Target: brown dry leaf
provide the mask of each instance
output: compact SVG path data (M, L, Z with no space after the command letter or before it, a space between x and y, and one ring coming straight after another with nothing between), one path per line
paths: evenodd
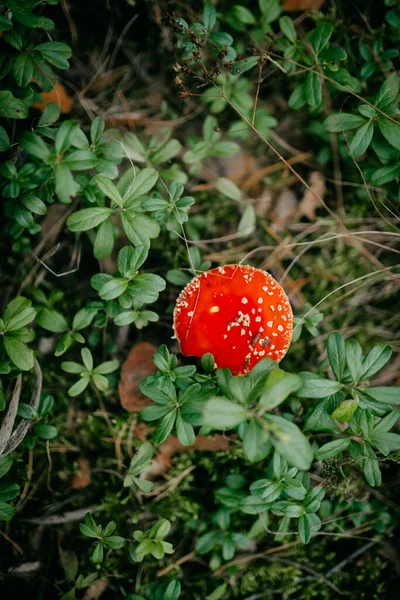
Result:
M277 197L274 208L270 215L273 222L271 226L274 231L279 231L285 228L297 211L297 198L293 191L287 188L284 188Z
M178 452L196 450L216 452L223 450L227 450L230 446L230 439L220 434L217 434L213 437L197 435L195 439L195 444L188 446L183 446L175 436L171 436L164 442L160 444L159 448L160 454L158 454L154 460L150 469L146 474L150 475L153 477L166 473L171 467L171 459L174 454Z
M128 412L138 412L146 406L153 403L142 394L139 387L142 380L155 373L157 369L152 360L152 355L158 351L156 347L146 342L142 342L133 346L129 353L127 358L122 367L121 374L121 380L119 384L119 393L121 404Z
M284 0L282 7L283 10L288 12L297 11L302 11L314 9L320 9L325 0Z
M91 585L89 587L83 597L83 600L97 600L105 592L108 587L108 581L103 579L98 579Z
M90 485L91 481L91 474L89 461L83 456L80 456L78 459L79 473L75 473L72 480L71 485L72 489L82 489Z
M299 205L299 214L306 216L309 220L313 221L316 219L315 210L321 206L321 203L318 198L323 200L326 189L324 176L321 172L315 171L310 174L309 181L310 189L306 189L303 197Z
M34 103L33 107L42 111L50 103L55 103L60 107L61 113L68 113L71 111L72 103L72 99L68 94L65 87L61 83L57 83L50 92L41 92L42 101Z

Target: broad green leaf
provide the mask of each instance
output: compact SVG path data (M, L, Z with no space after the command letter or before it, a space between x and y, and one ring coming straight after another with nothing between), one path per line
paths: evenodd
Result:
M75 150L65 155L61 162L62 164L66 166L71 170L75 171L88 170L96 166L98 160L95 154L88 150Z
M366 151L369 146L373 136L374 128L373 121L369 120L362 125L357 131L352 140L350 144L350 151L353 156L357 157L361 155Z
M219 430L229 429L235 427L247 419L248 417L247 409L243 406L222 397L212 397L205 402L203 412L203 425Z
M179 410L176 417L176 430L178 439L183 446L192 446L195 442L195 434L193 428L190 424L185 422L182 418Z
M332 24L328 22L320 22L312 32L308 36L315 52L317 56L328 44L334 29Z
M337 380L341 381L344 376L346 366L345 343L343 337L338 333L331 333L328 338L327 350L328 354L328 358L332 369Z
M216 10L214 6L210 3L206 3L204 6L203 11L202 18L204 26L207 30L209 32L213 29L216 21Z
M79 190L79 186L76 181L75 181L70 169L65 165L60 163L55 166L55 183L56 193L59 199L62 203L66 204L71 202L71 198L75 197ZM71 218L75 215L71 215L70 219ZM92 210L97 210L95 209L89 209Z
M289 395L299 390L302 385L302 380L296 375L287 373L279 369L277 369L269 373L263 392L259 401L259 407L266 410L271 410L282 403Z
M349 421L355 412L359 404L359 398L355 398L353 399L349 399L344 401L335 409L331 415L331 418L335 419L338 421L343 423Z
M0 478L4 476L9 470L13 464L13 460L11 456L9 455L8 455L1 459L0 460Z
M267 439L268 435L264 432L260 423L254 417L248 422L243 440L243 451L245 459L251 462L257 462L265 457L268 453L270 449L270 445Z
M15 507L8 504L4 502L0 502L0 521L7 521L11 520L15 513Z
M255 210L253 206L249 204L245 209L238 225L238 229L237 230L239 234L244 235L250 235L254 230L256 226L256 215Z
M310 523L308 518L308 514L305 514L300 516L298 524L298 530L300 539L304 544L308 544L311 538L311 530Z
M124 195L124 202L130 202L144 195L150 191L154 186L158 179L158 172L153 168L145 168L135 176L134 176L127 190Z
M40 309L37 315L36 320L37 324L45 329L54 333L63 333L69 330L69 326L64 316L57 310L45 307Z
M279 25L282 32L289 40L290 42L295 43L297 38L297 34L292 19L288 16L284 16L279 19Z
M346 362L350 372L352 379L353 383L357 383L360 381L362 373L362 350L359 344L356 340L351 339L345 342L345 348Z
M400 81L397 73L392 73L384 82L375 98L374 104L378 108L383 112L387 112L388 107L399 100L399 91Z
M400 124L397 124L390 120L383 117L378 119L377 123L380 130L382 134L391 145L398 150L400 150Z
M174 408L162 417L159 424L155 434L154 439L155 443L159 444L163 442L171 433L175 422L177 412Z
M248 71L253 68L259 63L260 59L258 56L251 56L244 59L235 62L232 71L232 75L240 75Z
M336 381L324 378L316 374L308 372L300 372L299 375L302 381L302 386L297 393L297 396L304 398L321 398L330 396L338 392L342 388L342 384Z
M57 104L51 102L46 105L41 116L39 120L38 126L48 126L53 124L59 119L61 110Z
M97 175L96 182L101 191L112 201L116 203L120 207L122 207L124 203L122 197L117 188L110 179L102 175Z
M315 456L315 460L326 460L340 455L349 445L351 441L351 438L347 437L334 440L325 444L316 451Z
M317 106L321 103L322 99L322 88L319 76L318 74L313 72L309 72L306 78L304 85L304 90L305 96L309 105L313 107Z
M99 291L99 294L102 299L108 301L116 298L120 296L127 289L128 285L128 280L124 278L113 278L103 285Z
M33 433L40 438L46 440L51 440L55 438L58 434L56 427L46 424L42 423L38 423L34 425L33 429Z
M34 354L32 350L28 348L25 344L18 340L10 336L5 335L3 339L4 339L4 347L7 354L11 360L16 366L22 370L27 371L33 368L34 364Z
M49 147L40 136L30 131L24 133L20 141L20 143L24 150L34 157L44 161L44 162L48 162L51 152Z
M4 127L0 126L0 152L4 152L8 150L10 146L10 140L8 135Z
M61 69L69 69L69 64L67 59L71 57L72 51L70 47L66 44L62 42L54 41L46 42L37 45L35 49L40 51L44 58L53 65Z
M22 52L16 59L13 66L13 71L14 77L16 82L19 87L26 87L30 83L32 79L34 66L34 62L29 52Z
M13 96L13 94L9 91L0 91L0 116L11 119L23 119L27 117L29 112L28 108L23 101Z
M363 391L365 394L377 401L386 403L391 404L400 404L400 386L376 386L378 387L365 388Z
M73 385L69 388L68 393L71 397L73 397L77 396L85 390L89 384L90 379L88 378L90 377L83 377L80 379Z
M379 434L388 432L398 421L400 417L400 410L394 410L388 414L379 421L374 427L374 436Z
M306 437L295 424L279 416L273 415L268 415L266 419L271 428L271 440L277 452L287 460L292 465L301 470L307 471L311 465L313 457L313 452L309 442Z
M77 122L70 120L65 120L60 126L57 131L55 139L55 147L57 154L61 154L70 148L74 141L74 137L77 129L79 127Z
M95 546L94 553L93 551L92 557L93 563L98 564L102 562L104 555L104 551L102 542L98 542Z
M172 409L171 405L154 404L146 407L142 409L140 413L143 420L148 421L158 420L168 414Z
M90 137L93 144L97 144L100 140L105 128L105 122L103 117L99 116L92 121L90 131Z
M396 179L400 178L400 164L396 163L391 165L385 166L378 169L373 172L371 178L372 183L378 185L382 185L390 182Z
M120 364L118 360L110 360L112 361L107 361L100 364L100 365L95 368L93 372L97 374L109 374L117 370Z
M362 365L362 373L360 378L361 380L369 378L383 368L386 363L390 360L392 353L391 347L386 344L382 342L375 346L363 360Z
M215 184L215 188L221 193L232 200L239 201L242 199L242 192L233 181L225 177L220 177Z

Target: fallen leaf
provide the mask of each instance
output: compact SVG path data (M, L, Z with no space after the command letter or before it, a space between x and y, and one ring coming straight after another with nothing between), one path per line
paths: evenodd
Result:
M146 342L142 342L133 346L129 353L127 358L122 366L121 375L121 380L119 384L119 393L121 404L128 412L136 412L153 403L140 392L140 382L144 379L155 373L157 369L152 360L152 356L156 353L157 349L156 347Z
M71 485L72 489L82 489L90 485L91 481L90 467L89 462L84 456L79 456L78 461L79 473L75 473L72 480Z
M61 83L57 83L50 92L41 92L42 101L34 103L33 107L42 111L50 103L55 103L60 107L61 113L68 113L71 111L72 103L72 99L68 94L65 87Z
M166 473L171 467L171 457L178 452L186 452L195 450L217 452L217 451L226 450L230 447L231 440L225 436L220 434L217 434L212 437L197 435L194 444L190 446L183 446L175 436L171 436L164 442L159 445L159 453L152 462L152 466L145 474L154 477Z
M271 212L270 216L273 222L271 227L276 231L283 230L297 212L297 198L293 191L287 188L284 188L277 197L274 208Z
M315 210L321 206L321 203L319 199L323 200L326 189L325 186L325 180L323 174L317 171L315 171L310 174L309 183L310 189L307 188L299 205L299 214L306 216L309 220L313 221L316 219Z
M324 0L284 0L282 7L283 10L288 12L297 11L302 11L321 8L322 4L323 4Z
M98 579L91 585L89 587L83 597L83 600L97 600L105 591L108 587L108 581L103 579Z

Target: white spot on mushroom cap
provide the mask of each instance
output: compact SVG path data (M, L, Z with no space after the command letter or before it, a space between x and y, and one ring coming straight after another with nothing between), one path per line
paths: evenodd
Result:
M259 297L257 301L260 305L261 304L263 303L263 298Z
M268 321L267 324L268 327L272 328L273 325L273 321Z
M244 297L241 299L242 304L246 304L248 303L248 299Z
M218 306L213 306L211 307L209 312L212 313L218 313L220 311L220 307Z
M284 330L283 326L279 324L277 328L279 330L277 331L283 332Z

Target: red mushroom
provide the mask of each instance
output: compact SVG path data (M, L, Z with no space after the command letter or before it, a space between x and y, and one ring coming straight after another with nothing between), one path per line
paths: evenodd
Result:
M182 354L200 357L207 352L213 353L217 367L228 367L234 375L247 374L261 358L269 357L278 362L283 358L290 344L293 325L293 315L287 295L280 285L269 273L253 267L244 265L225 265L208 271L194 278L184 289L179 296L174 311L174 331L179 342Z

